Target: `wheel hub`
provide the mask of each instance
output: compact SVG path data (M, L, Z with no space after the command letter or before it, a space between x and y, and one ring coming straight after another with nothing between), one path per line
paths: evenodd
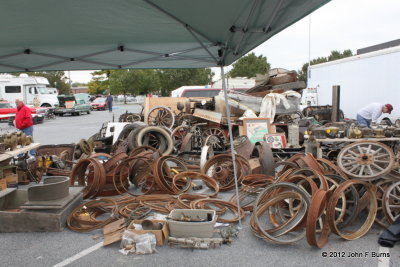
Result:
M373 155L369 154L365 154L367 153L363 154L360 154L357 159L357 163L361 164L362 165L369 165L373 163L373 159L374 159Z

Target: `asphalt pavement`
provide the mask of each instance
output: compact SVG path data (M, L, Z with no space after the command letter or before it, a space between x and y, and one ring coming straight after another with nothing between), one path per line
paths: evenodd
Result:
M75 233L66 228L63 232L51 233L0 233L0 266L22 266L26 267L51 266L63 266L69 262L69 266L240 266L373 266L399 266L400 252L397 247L389 250L380 247L377 242L381 228L374 227L362 238L352 241L345 241L332 233L328 244L322 249L311 248L304 239L293 245L279 245L266 242L254 236L249 225L249 213L243 222L243 227L238 237L232 244L206 250L196 250L165 247L157 247L158 252L151 255L133 255L125 256L118 252L120 244L115 244L105 247L98 245L102 240L102 234L100 230L87 233ZM34 126L34 140L42 144L61 144L76 143L82 138L88 138L99 130L103 122L118 120L119 115L126 111L133 112L139 112L142 107L135 105L116 105L112 114L107 111L94 111L88 115L58 117L54 120L47 120L42 124ZM13 128L4 123L0 125L1 134ZM390 252L390 258L372 256L380 252Z

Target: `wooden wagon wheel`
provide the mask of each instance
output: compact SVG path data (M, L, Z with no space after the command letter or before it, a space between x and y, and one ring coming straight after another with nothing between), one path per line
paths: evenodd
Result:
M392 150L387 146L379 142L371 141L362 141L353 143L346 146L341 150L338 156L337 162L342 171L350 177L365 180L373 180L382 177L391 171L395 161L395 156Z
M383 196L382 207L383 205L383 211L387 220L388 220L389 224L392 224L400 214L400 182L396 182L386 189L386 190Z
M156 106L149 111L147 119L147 124L151 126L164 126L170 128L174 127L175 120L175 116L173 112L167 107L161 106Z
M202 134L203 144L212 146L214 150L219 150L223 149L224 144L227 142L227 137L223 129L217 128L209 128L204 130L203 130Z

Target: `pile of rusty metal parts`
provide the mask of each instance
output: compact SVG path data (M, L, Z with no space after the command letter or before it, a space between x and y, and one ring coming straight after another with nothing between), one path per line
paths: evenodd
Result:
M7 150L14 150L18 147L16 146L21 146L23 147L31 144L32 142L32 137L30 136L26 136L24 132L18 131L19 132L14 132L6 134L0 135L0 152L4 152Z
M238 173L239 195L234 194L235 184L231 154L220 154L211 156L201 165L188 164L183 158L163 154L152 147L142 146L133 149L127 154L121 151L113 156L105 154L93 154L88 158L79 160L73 167L71 175L71 186L84 186L84 198L99 198L85 203L76 208L68 217L68 225L71 230L82 232L101 228L123 217L126 221L142 219L153 213L168 214L175 209L200 209L215 210L220 223L236 223L251 212L250 226L256 236L273 243L286 244L295 243L305 237L310 245L321 248L327 243L330 234L334 233L347 240L354 240L366 234L374 223L383 227L388 227L400 213L399 203L400 173L398 172L399 164L391 148L382 143L370 141L360 141L346 146L339 153L336 164L324 158L315 158L309 153L300 153L284 161L275 161L268 145L264 143L252 145L241 153L237 153L235 161ZM170 246L174 246L181 242L185 246L193 241L172 238ZM239 199L240 207L236 206Z
M69 176L70 187L82 187L83 198L86 202L76 207L68 216L67 225L72 231L85 232L102 228L113 241L121 239L123 229L128 229L142 220L162 214L166 220L163 224L168 225L168 218L175 210L210 210L214 212L216 222L224 224L235 224L250 216L250 226L256 236L273 243L290 244L305 238L310 245L321 248L327 243L330 234L334 233L347 240L354 240L366 234L374 223L386 228L400 215L400 159L396 156L398 149L397 130L389 127L369 129L361 129L351 121L318 123L332 114L331 108L323 108L323 113L311 108L304 114L298 112L300 100L298 92L305 86L297 80L295 73L282 70L274 70L260 83L246 93L228 92L228 103L232 116L228 119L222 94L211 98L147 98L140 114L126 113L121 115L118 122L105 123L97 134L71 145L43 146L36 151L38 155L31 171L40 180L41 175L54 176ZM231 234L221 231L221 236L170 236L162 225L163 238L173 247L207 248L216 247L232 241ZM266 138L267 134L285 135L288 146L277 148ZM262 132L257 140L244 130L245 119L254 120L252 129ZM359 141L349 140L363 137L392 138L378 142L369 140ZM347 141L324 144L321 152L318 141L340 139ZM233 124L233 153L227 124L228 120ZM181 223L195 223L194 219L185 217L177 220ZM266 124L257 125L257 121L267 120ZM116 232L105 229L111 225ZM162 242L157 235L157 244Z

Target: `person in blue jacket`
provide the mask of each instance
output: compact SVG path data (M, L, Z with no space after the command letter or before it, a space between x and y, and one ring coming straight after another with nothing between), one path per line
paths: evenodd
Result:
M109 112L113 112L112 111L113 98L111 94L112 93L109 93L106 99L107 106L109 110Z

